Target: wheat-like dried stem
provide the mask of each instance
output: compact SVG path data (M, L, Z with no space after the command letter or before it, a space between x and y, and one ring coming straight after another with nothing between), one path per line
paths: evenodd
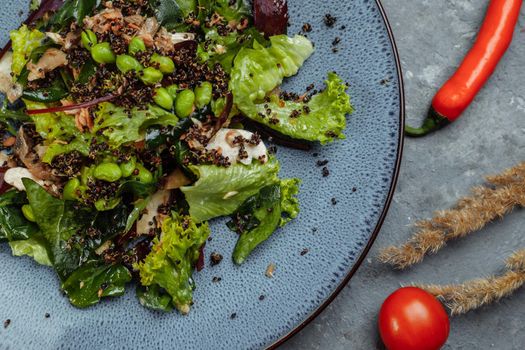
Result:
M439 286L441 285L423 285L419 287L424 289L438 298L450 309L452 315L464 314L469 311L494 302L502 298L511 294L525 283L525 248L515 253L508 258L506 264L506 271L502 275L473 280L460 284Z
M423 220L416 223L418 230L406 243L398 247L394 246L388 247L381 251L379 257L380 261L390 264L399 269L403 269L422 261L425 255L429 253L435 253L443 247L447 241L463 237L471 233L479 230L492 221L498 218L502 218L516 206L525 206L525 162L498 175L489 178L489 182L494 188L483 186L473 188L471 196L460 199L455 208L437 212L431 220Z

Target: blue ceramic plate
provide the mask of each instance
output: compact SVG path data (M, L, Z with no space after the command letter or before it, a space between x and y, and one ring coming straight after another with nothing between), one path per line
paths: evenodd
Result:
M378 232L391 199L396 180L402 147L403 107L402 86L397 55L390 30L379 2L368 0L337 1L289 0L291 23L289 34L298 33L305 22L311 23L313 31L307 35L315 42L316 53L310 58L297 76L287 82L287 89L302 91L312 82L320 86L328 71L334 70L350 83L350 92L356 111L349 119L346 140L308 152L278 148L277 156L282 163L282 177L302 177L300 216L257 249L244 265L237 267L227 258L217 266L207 266L196 277L195 305L186 317L174 312L166 314L149 311L138 304L132 285L124 297L105 301L87 310L75 309L60 292L58 280L49 268L39 266L27 258L14 258L5 244L0 249L0 321L12 319L8 329L0 328L0 349L128 349L135 348L236 349L269 347L276 346L305 325L331 301L356 270ZM7 40L9 30L17 27L27 12L28 0L13 0L0 3L0 38L2 47ZM213 240L206 245L206 252L219 251L226 257L230 256L236 240L235 234L227 230L222 220L212 224ZM330 175L324 178L316 162L327 159ZM338 19L331 29L324 24L323 18L328 12ZM265 277L265 271L270 262L276 266L273 278ZM332 43L337 36L341 38L337 53L332 52ZM220 282L212 282L213 277L221 277Z

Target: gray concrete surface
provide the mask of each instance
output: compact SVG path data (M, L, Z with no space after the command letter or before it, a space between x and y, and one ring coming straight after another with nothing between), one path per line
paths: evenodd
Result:
M432 136L419 140L407 139L398 187L389 214L381 232L365 262L350 283L324 312L301 332L284 345L281 349L380 349L376 326L378 309L386 296L400 285L412 282L453 283L498 272L503 264L503 259L515 249L525 247L525 211L517 210L502 221L495 222L480 232L450 244L435 256L428 257L423 263L407 271L396 272L376 262L378 250L390 244L403 242L411 233L410 225L416 220L429 217L434 210L447 208L453 205L458 197L468 194L469 187L482 183L483 175L497 172L524 160L525 130L525 8L522 8L519 24L511 47L488 84L480 93L472 106L456 124ZM395 34L402 62L407 106L407 121L416 124L421 120L437 87L445 81L471 45L484 15L488 0L382 0ZM467 315L452 319L450 339L444 349L525 349L525 287L511 297Z

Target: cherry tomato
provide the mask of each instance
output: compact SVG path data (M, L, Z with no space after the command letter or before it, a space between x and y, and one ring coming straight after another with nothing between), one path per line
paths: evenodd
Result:
M386 299L381 308L379 315L379 329L381 337L388 350L438 350L444 345L448 337L450 328L449 319L441 303L433 296L427 292L421 289L413 287L399 288Z

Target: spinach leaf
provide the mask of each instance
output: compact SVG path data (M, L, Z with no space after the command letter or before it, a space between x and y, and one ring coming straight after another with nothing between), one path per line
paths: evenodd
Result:
M32 180L26 178L22 180L26 189L28 200L35 216L36 221L48 243L50 247L51 255L51 260L58 275L63 281L71 273L79 267L81 263L87 260L89 253L85 249L83 244L73 244L67 241L78 231L89 225L92 218L91 213L84 208L77 208L74 203L67 201L63 201L54 197L45 191L42 187Z
M125 284L131 281L131 274L129 270L121 265L104 265L96 261L90 261L80 268L74 271L62 284L62 289L69 298L71 303L76 307L83 308L96 304L103 297L123 296L125 289Z
M232 220L226 224L230 229L240 234L239 238L233 252L233 259L236 264L242 264L253 250L272 235L277 228L283 226L298 215L299 211L298 199L296 197L299 190L300 179L282 179L279 184L269 186L262 188L258 194L251 197L246 200L232 217Z
M139 301L142 306L155 310L167 312L171 311L173 307L171 303L172 299L161 287L154 283L152 286L146 287L138 285L136 290L136 294Z
M190 13L196 13L197 7L197 0L150 0L150 7L152 8L159 23L168 30L181 29L184 27L184 19L190 15Z
M66 27L69 23L69 22L75 20L77 24L81 25L84 17L91 15L94 9L100 5L100 0L66 0L64 3L51 19L49 23L56 29Z
M234 228L240 235L233 253L233 259L235 263L239 265L243 263L251 252L260 244L269 238L278 227L281 219L280 194L280 184L264 187L257 195L250 198L244 203L233 218L233 223L228 225L230 228Z
M23 215L19 207L13 206L0 207L0 228L1 236L5 237L9 241L25 240L38 234L40 231L39 227L35 224L27 220Z
M29 100L34 101L47 103L51 102L55 102L60 100L68 95L69 93L66 87L62 78L56 78L49 87L32 90L23 90L23 97Z

